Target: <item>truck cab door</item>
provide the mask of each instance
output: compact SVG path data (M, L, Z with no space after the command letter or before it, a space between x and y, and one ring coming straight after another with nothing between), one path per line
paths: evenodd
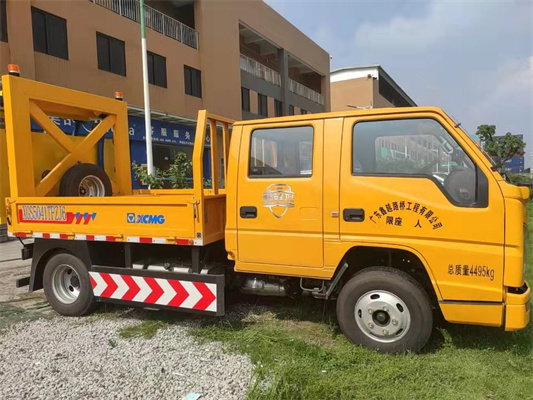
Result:
M392 248L400 248L416 254L428 264L431 278L436 284L444 301L472 301L501 302L503 294L504 209L503 198L497 182L490 178L491 174L472 141L462 135L438 112L409 112L379 118L375 116L346 118L344 124L341 171L340 208L341 212L340 235L342 241Z
M238 254L236 262L236 270L270 273L274 272L294 274L303 267L323 268L323 219L322 215L323 165L323 120L305 121L248 125L243 126L238 172L237 202Z

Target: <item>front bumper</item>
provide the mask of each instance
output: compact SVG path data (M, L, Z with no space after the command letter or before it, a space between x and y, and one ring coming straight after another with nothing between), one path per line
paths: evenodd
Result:
M507 289L505 305L505 331L514 331L522 329L529 324L531 308L530 300L531 296L531 290L526 281L523 286L519 288L509 288Z

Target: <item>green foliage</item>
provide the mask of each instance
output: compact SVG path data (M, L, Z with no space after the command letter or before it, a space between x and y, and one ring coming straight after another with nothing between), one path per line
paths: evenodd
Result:
M186 188L190 187L188 181L192 176L192 162L190 161L185 153L180 152L175 155L174 161L171 165L167 172L167 177L169 177L173 188L177 189Z
M496 136L496 125L479 125L476 133L484 144L484 149L486 153L493 157L493 159L496 164L496 168L501 171L503 164L515 155L524 155L526 145L524 141L517 136L514 136L508 131L505 136Z
M135 174L136 179L148 185L152 189L160 189L164 187L164 182L166 179L170 180L172 188L177 189L186 188L190 187L188 179L192 178L192 162L190 161L185 153L180 152L176 154L173 162L167 171L162 171L158 168L154 168L154 175L148 175L147 167L139 164L133 163L132 168Z
M135 179L144 183L148 185L149 188L154 189L159 189L163 188L163 181L166 175L159 169L154 167L154 174L152 175L148 174L147 167L140 164L136 164L135 161L132 165L132 169L135 174Z
M531 176L523 174L506 173L507 176L509 180L509 182L515 185L522 184L533 184L533 179Z

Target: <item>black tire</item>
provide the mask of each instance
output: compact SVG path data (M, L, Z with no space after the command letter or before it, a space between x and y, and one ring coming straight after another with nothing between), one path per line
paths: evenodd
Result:
M59 192L60 196L79 197L86 196L86 194L80 193L80 184L89 177L91 181L95 181L99 189L99 194L93 195L100 197L112 195L112 186L109 178L105 171L104 171L94 164L83 163L72 166L64 175L61 180Z
M352 343L375 349L383 353L392 353L419 352L426 344L432 332L433 326L433 316L431 304L427 293L417 281L403 271L385 267L372 267L361 271L354 275L342 288L338 298L336 307L338 322L343 333ZM394 304L396 308L390 309L386 306L381 306L385 301ZM398 325L409 326L400 330ZM386 314L382 310L387 309Z
M61 315L72 316L81 316L89 313L94 308L95 302L89 275L87 268L81 260L69 253L60 253L51 257L45 265L43 280L44 293L52 308ZM63 301L60 293L58 295L57 284L54 284L55 273L58 274L67 266L75 272L79 282L79 292L76 298L71 303Z

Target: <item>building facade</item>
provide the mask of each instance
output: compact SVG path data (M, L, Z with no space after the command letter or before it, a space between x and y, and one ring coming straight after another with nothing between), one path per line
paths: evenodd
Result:
M377 65L372 66L340 68L331 72L331 111L340 111L354 109L378 108L387 107L405 107L416 106L416 104L390 76L385 71L381 66Z
M154 137L154 159L168 160L169 154L181 150L170 148L177 145L190 154L190 140L198 110L207 109L213 113L235 119L245 119L314 112L330 111L329 55L261 0L236 1L184 0L146 0L145 12L152 119L164 123L153 123ZM0 74L6 74L8 63L19 64L23 77L69 88L111 97L115 91L123 92L131 117L143 117L143 84L139 0L84 0L62 1L38 0L0 0ZM144 138L144 127L130 119L130 133L132 137L132 159L143 163L142 141L134 138Z

